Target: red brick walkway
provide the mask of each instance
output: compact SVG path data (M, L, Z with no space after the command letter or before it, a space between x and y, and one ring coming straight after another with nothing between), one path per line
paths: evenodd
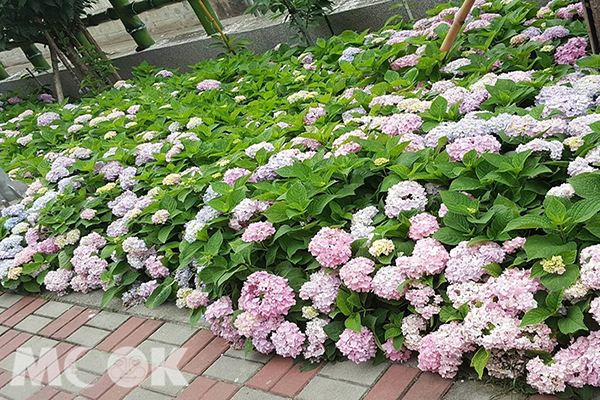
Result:
M440 400L454 383L431 373L423 373L414 367L394 364L358 365L347 362L325 365L304 373L291 359L253 354L245 356L243 352L230 349L227 343L205 330L194 330L188 326L136 317L4 293L0 297L0 399L66 400L70 399L117 400L124 399L163 400L167 399L190 400L208 399L213 400L275 400L285 398L343 400ZM554 397L533 396L531 400L548 400Z

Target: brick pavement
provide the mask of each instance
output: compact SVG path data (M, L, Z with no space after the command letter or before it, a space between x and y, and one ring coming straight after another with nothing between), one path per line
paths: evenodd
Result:
M455 383L430 373L423 373L413 366L387 363L375 365L346 362L323 365L305 373L290 359L253 353L246 356L243 351L231 349L226 342L206 330L196 330L189 326L104 311L35 298L5 293L0 296L0 399L30 400L166 400L279 400L283 399L314 400L320 399L337 400L485 400L493 398L500 400L526 400L527 396L517 394L499 395L497 388L480 390L480 382ZM534 396L529 400L556 400L554 396Z

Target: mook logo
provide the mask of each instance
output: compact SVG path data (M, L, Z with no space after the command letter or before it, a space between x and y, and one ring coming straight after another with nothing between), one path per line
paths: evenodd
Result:
M76 362L85 355L87 349L77 347L64 354L60 354L57 348L45 348L40 351L41 356L37 361L31 348L24 347L19 349L15 354L14 362L12 370L13 378L9 385L14 386L23 386L27 384L39 385L43 382L49 382L51 386L59 388L66 384L80 389L84 389L95 384L81 381L78 376ZM117 386L124 388L133 388L138 386L150 376L149 384L154 387L160 387L169 384L181 386L185 386L189 383L179 370L163 367L159 367L169 355L163 347L150 348L150 361L141 350L131 347L117 348L108 358L105 375ZM170 356L175 366L188 349L182 348Z

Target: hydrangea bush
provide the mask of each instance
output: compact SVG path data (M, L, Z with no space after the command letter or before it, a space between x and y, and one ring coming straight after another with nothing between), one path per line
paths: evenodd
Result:
M203 317L213 332L240 348L302 359L309 363L346 358L354 362L406 361L414 352L420 368L450 378L471 366L481 375L527 383L529 390L588 398L592 386L600 386L600 169L599 57L589 56L581 4L555 0L543 8L527 1L477 1L463 33L447 55L438 50L458 8L455 4L438 5L424 20L387 27L376 33L346 33L303 50L281 46L262 55L245 54L199 64L191 74L155 70L146 64L136 70L136 79L78 104L31 103L14 97L4 100L0 136L0 164L15 178L31 183L25 200L0 211L0 275L4 288L63 293L104 290L104 305L118 297L127 305L155 307L169 300L190 311L193 324Z

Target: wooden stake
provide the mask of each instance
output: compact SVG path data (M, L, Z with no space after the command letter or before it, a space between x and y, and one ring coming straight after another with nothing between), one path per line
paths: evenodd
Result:
M454 43L459 32L461 28L469 14L474 4L475 0L464 0L464 2L460 9L455 15L455 17L447 35L446 36L440 49L441 52L448 52Z

